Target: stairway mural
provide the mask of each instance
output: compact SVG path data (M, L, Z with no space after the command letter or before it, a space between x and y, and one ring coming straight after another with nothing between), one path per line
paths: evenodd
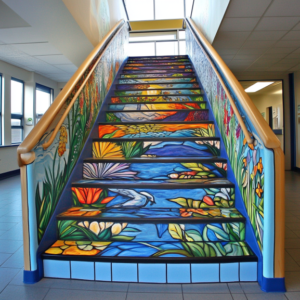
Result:
M195 73L193 65L187 56L130 57L112 85L114 90L106 106L105 121L99 119L98 138L92 139L92 150L82 163L75 165L75 172L82 174L81 179L73 182L69 195L72 205L56 216L57 240L41 254L44 262L44 276L110 281L183 283L190 282L208 282L257 281L257 257L249 245L248 239L252 232L247 232L246 218L236 206L236 196L235 183L228 179L234 177L234 172L229 166L223 143L204 90Z

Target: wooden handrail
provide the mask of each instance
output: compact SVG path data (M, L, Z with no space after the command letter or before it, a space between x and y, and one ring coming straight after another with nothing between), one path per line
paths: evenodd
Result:
M28 160L24 160L24 154L29 153L36 145L40 140L53 121L57 116L74 88L82 76L93 60L107 45L109 41L116 33L120 28L126 24L124 20L122 19L111 29L103 39L92 51L68 82L63 89L56 98L52 104L42 117L37 126L35 126L17 149L18 159L18 163L20 167L24 165L28 164ZM71 102L74 103L74 97ZM96 66L97 62L93 65ZM69 108L72 103L67 107ZM85 84L85 80L83 84Z
M216 51L212 46L207 40L203 34L197 27L193 20L189 17L187 24L192 28L194 32L197 36L201 43L198 43L210 61L212 66L215 70L219 79L221 77L215 67L211 60L212 58L218 66L231 87L234 91L241 105L246 112L252 124L256 130L258 135L261 139L267 149L268 148L273 149L281 147L280 141L276 136L250 98L244 90L239 82L225 63ZM235 109L237 109L235 105L234 101L231 96L229 99L233 107L234 112L236 113ZM238 119L240 115L239 110L236 115ZM244 130L243 129L246 139L248 140ZM207 55L207 51L210 55L210 57ZM224 89L226 93L228 92ZM242 126L242 122L240 125Z

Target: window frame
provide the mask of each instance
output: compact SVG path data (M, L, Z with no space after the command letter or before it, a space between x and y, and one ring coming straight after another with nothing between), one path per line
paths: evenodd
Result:
M53 102L54 98L54 89L38 83L36 83L35 90L35 125L37 124L39 119L44 115L42 114L37 114L37 110L36 112L37 106L37 92L38 90L43 92L46 93L50 94L50 107Z
M11 121L12 119L16 119L20 120L20 124L22 124L18 126L16 125L11 125L11 136L12 134L12 129L21 129L21 141L19 142L13 143L11 140L11 144L13 145L22 143L24 136L24 99L25 89L25 85L24 81L21 80L13 77L11 77L11 82L14 81L21 83L22 83L23 86L22 91L22 102L21 100L22 109L21 107L22 114L12 114L11 112ZM11 90L11 92L10 95L12 92ZM10 104L11 106L11 103Z

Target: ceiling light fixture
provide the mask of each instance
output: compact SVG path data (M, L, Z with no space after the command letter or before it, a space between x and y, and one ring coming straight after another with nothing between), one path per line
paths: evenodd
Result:
M253 93L258 91L274 83L275 82L256 82L256 83L246 89L245 90L246 93Z

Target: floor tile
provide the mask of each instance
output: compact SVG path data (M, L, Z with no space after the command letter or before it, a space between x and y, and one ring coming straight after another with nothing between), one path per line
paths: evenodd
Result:
M285 242L285 249L300 249L300 238L295 238L291 239L286 239Z
M67 280L53 279L54 281L52 287L51 285L52 288L65 289L94 290L103 291L122 292L126 292L128 288L129 283L120 283L98 282L91 281L75 280Z
M285 269L286 273L288 271L300 271L300 266L290 255L290 254L286 252L285 255Z
M233 299L231 295L232 294L224 294L226 295L218 294L184 294L184 300L231 300Z
M126 300L163 300L183 300L183 298L182 294L170 294L172 293L166 294L168 293L161 295L163 294L155 293L128 293L127 296Z
M287 291L299 291L300 293L300 272L287 272L285 273L286 277L286 285Z
M258 283L240 283L241 286L245 294L246 293L263 293L263 292L260 287Z
M228 288L229 286L230 291L232 294L235 293L244 293L244 292L239 283L228 283Z
M23 247L20 248L20 249L15 252L15 253L11 255L11 257L6 260L6 262L0 267L11 268L19 268L19 269L23 268L24 264L24 258Z
M244 294L232 294L233 300L247 300L246 295Z
M51 288L44 299L45 300L97 300L95 299L104 300L125 300L126 298L126 293L118 292L109 292L93 291L79 290L59 289L55 289Z
M41 287L33 288L29 286L14 286L8 285L3 291L0 295L0 300L29 300L43 300L45 296L49 290L48 288Z
M288 292L285 294L288 299L291 300L299 300L300 298L300 292Z
M284 294L278 293L272 293L254 294L247 294L246 292L246 296L248 300L287 300L287 299Z
M190 293L196 294L197 293L212 293L216 294L219 293L221 294L230 293L230 292L226 283L213 283L209 284L184 284L182 285L183 291L183 293L187 294Z
M47 278L43 278L38 282L29 286L36 287L51 287L56 279ZM23 283L23 270L20 270L16 276L10 281L9 285L13 285L28 286L28 285Z
M2 264L13 254L5 253L0 253L0 266L2 266Z
M128 292L132 292L149 293L182 293L181 285L179 284L145 284L137 283L139 284L131 283L130 282Z
M286 249L286 250L290 255L297 263L300 262L300 249Z
M20 222L1 222L0 220L0 230L5 230L5 231L10 229L19 223Z
M7 286L12 279L16 276L19 271L19 269L1 268L0 269L0 292Z

